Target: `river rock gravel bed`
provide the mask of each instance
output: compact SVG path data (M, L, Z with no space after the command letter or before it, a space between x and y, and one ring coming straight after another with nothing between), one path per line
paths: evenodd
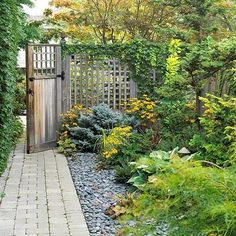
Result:
M128 189L127 185L122 184L115 182L115 175L113 170L101 169L100 171L97 167L98 160L98 156L94 154L90 153L78 153L73 159L69 159L69 165L74 183L75 187L80 198L80 201L91 236L113 236L119 227L118 222L105 214L106 210L111 206L115 204L115 196L120 195L125 195Z
M118 221L109 216L105 214L107 209L112 206L116 203L115 197L119 195L125 195L128 190L128 186L124 184L117 183L115 179L115 175L114 170L104 169L98 168L99 159L97 155L92 153L79 153L74 157L68 159L69 166L75 187L80 199L80 201L91 236L114 236L120 227ZM163 223L156 227L156 236L167 236L168 228L167 224ZM133 220L127 223L129 226L134 227L136 223ZM152 224L152 222L144 222L147 224Z

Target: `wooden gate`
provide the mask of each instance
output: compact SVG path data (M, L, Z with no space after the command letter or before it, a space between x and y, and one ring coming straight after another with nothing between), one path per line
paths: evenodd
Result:
M27 83L27 149L28 153L40 151L44 150L56 145L57 137L57 132L59 124L59 116L61 112L61 82L62 78L61 71L61 49L60 45L34 44L29 44L26 51L27 67L26 73Z

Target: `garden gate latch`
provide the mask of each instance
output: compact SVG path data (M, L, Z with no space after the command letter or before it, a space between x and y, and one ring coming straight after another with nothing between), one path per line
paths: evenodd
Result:
M32 96L34 96L34 91L32 89L28 89L28 94Z
M62 73L58 75L57 74L57 78L61 78L63 81L65 78L65 72L63 70Z

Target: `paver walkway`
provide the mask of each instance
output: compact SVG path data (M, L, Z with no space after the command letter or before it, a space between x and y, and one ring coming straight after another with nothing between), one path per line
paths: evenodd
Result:
M10 161L8 168L0 179L0 192L4 192L5 196L0 205L0 236L21 236L26 235L49 236L88 236L89 234L87 227L75 189L71 177L66 158L52 150L28 155L25 151L25 140L22 138L16 148Z

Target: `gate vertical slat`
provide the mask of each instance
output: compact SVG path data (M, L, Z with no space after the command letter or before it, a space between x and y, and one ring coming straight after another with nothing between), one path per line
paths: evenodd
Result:
M61 78L59 77L60 78L56 78L56 89L57 89L56 93L56 97L57 113L56 118L55 116L57 126L57 130L59 130L60 126L60 115L62 112L62 108L61 104L62 98L61 93L62 89L61 84ZM61 74L62 63L61 62L61 48L60 46L56 46L55 50L56 58L55 56L56 69L55 73L56 77ZM58 137L58 131L57 133L57 139Z
M27 99L27 142L27 148L28 152L31 151L31 143L33 143L35 142L34 123L34 114L35 116L34 108L33 103L34 105L34 97L30 97L28 94ZM26 67L27 69L26 74L26 78L27 94L29 93L29 89L30 90L34 91L34 83L30 83L29 77L33 77L34 71L33 67L34 65L34 59L33 46L29 45L28 45L26 49ZM29 108L31 108L31 112L29 114Z

